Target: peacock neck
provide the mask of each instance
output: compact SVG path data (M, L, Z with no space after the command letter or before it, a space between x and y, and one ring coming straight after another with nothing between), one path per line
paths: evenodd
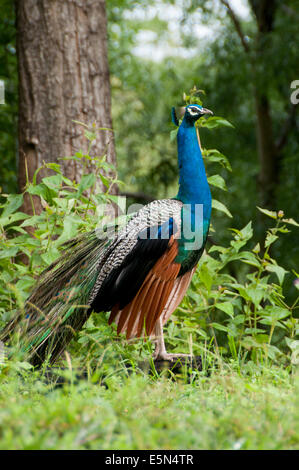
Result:
M196 204L203 204L203 215L205 219L209 219L211 211L211 195L209 185L207 179L201 151L200 149L194 124L189 122L184 118L179 128L177 136L179 173L179 190L176 199L180 200L185 204L191 204L192 206Z

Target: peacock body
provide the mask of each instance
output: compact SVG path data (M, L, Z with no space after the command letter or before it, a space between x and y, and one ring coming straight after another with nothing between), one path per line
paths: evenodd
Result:
M22 346L27 351L32 364L39 365L48 357L52 363L60 355L76 332L80 330L92 312L110 311L109 323L116 322L118 333L125 333L127 338L138 337L145 333L156 340L155 358L171 359L173 356L166 353L163 336L163 326L183 299L203 250L208 236L211 212L211 195L195 127L196 120L211 111L194 104L186 107L185 114L177 134L179 176L179 191L175 198L154 201L141 209L129 220L125 227L112 236L109 231L95 230L68 242L61 257L43 272L25 306L25 315L21 312L11 321L0 335L0 340L8 341L11 334L18 331ZM178 124L174 113L173 121Z

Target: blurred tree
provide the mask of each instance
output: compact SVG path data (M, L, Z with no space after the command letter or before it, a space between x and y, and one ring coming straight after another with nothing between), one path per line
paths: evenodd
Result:
M141 33L149 34L154 38L151 45L153 52L164 40L166 48L169 37L169 25L167 19L162 19L155 14L157 1L151 0L147 2L146 8L138 8L138 2L134 1L111 0L107 5L109 41L109 60L111 73L112 105L113 120L116 142L118 169L120 177L126 184L125 194L144 204L152 199L174 194L177 190L177 167L176 146L169 138L169 133L172 128L170 111L172 105L182 104L183 91L195 83L195 65L179 56L167 57L162 61L152 60L156 57L136 55L136 48L147 48Z
M253 12L256 24L251 46L242 29L241 23L228 0L221 0L221 2L227 9L228 13L231 18L242 45L244 52L248 57L248 61L250 65L253 84L256 118L257 147L260 166L259 179L258 179L261 195L261 206L271 208L276 207L276 199L275 190L280 181L282 154L283 149L287 142L292 127L295 127L295 105L290 102L287 106L287 116L281 128L278 136L274 137L273 131L271 89L274 83L263 79L264 71L265 67L271 67L269 60L269 50L273 53L277 53L278 51L273 44L275 40L274 35L279 26L279 22L278 15L285 15L284 7L288 8L287 2L279 2L276 0L248 0ZM265 75L268 76L267 70Z
M18 107L17 84L17 72L16 49L15 13L11 0L3 0L0 4L0 79L3 80L5 88L5 103L0 105L0 154L1 158L0 175L0 186L3 192L15 192L17 179L16 170L16 154L17 132L17 111Z
M192 17L200 10L202 21L207 24L218 20L218 33L216 26L214 40L209 49L209 58L205 66L204 83L212 79L214 86L213 93L219 98L218 88L226 87L226 94L229 87L234 89L234 97L228 95L235 107L230 114L237 114L247 101L247 112L253 111L256 130L256 152L259 164L257 182L260 195L258 203L264 207L277 208L278 200L278 189L283 171L283 161L287 154L285 150L296 132L295 105L290 102L290 83L296 78L294 74L298 60L296 45L298 17L296 10L297 0L278 1L274 0L247 0L248 14L246 19L240 18L229 0L216 0L212 1L196 0L191 3L187 0L184 0L184 24L189 24L190 36L192 32ZM244 88L249 96L244 102ZM243 102L237 101L242 96ZM232 21L230 26L228 20Z
M20 191L25 186L27 177L27 167L30 181L35 171L44 162L56 162L57 158L73 154L74 151L85 150L87 144L82 130L72 120L77 120L87 123L96 122L99 127L111 128L110 107L110 91L107 52L105 0L78 0L17 0L16 7L17 47L19 79L19 185ZM92 154L100 156L107 153L107 162L115 163L114 143L111 132L103 131L93 147ZM73 180L81 176L75 162L63 161L65 175ZM25 210L30 212L30 205L28 199L25 203ZM41 172L38 177L45 176Z

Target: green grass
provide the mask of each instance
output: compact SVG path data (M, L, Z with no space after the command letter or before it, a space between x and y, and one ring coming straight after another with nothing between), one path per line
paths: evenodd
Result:
M202 373L195 376L191 384L184 381L184 377L174 380L164 377L153 378L139 371L110 377L105 386L87 380L71 381L61 387L57 387L45 382L40 372L24 371L18 373L11 370L3 376L0 392L0 449L190 449L298 449L299 433L299 377L279 367L268 368L248 363L240 375L236 370L235 364L221 364L221 369L212 371L209 377Z

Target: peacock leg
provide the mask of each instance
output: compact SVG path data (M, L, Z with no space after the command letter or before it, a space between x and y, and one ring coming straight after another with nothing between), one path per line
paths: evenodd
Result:
M153 356L154 360L163 360L172 361L176 360L181 357L187 357L191 358L192 356L189 354L173 354L167 353L164 341L162 318L160 317L156 324L155 329L155 345L156 343L155 350Z

